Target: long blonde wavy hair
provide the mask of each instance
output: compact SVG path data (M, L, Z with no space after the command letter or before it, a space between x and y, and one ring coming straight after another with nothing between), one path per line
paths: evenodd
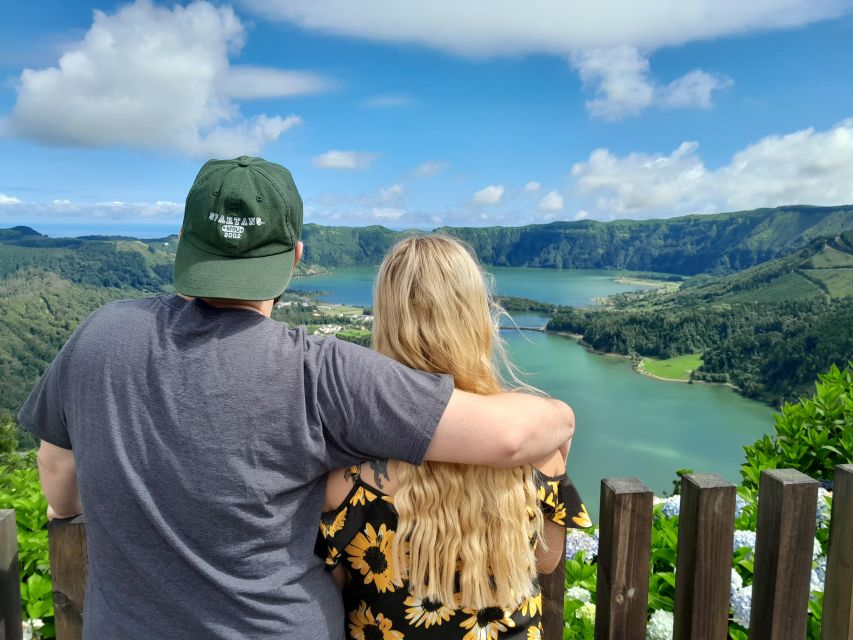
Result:
M533 535L541 539L542 523L531 466L502 469L427 461L420 465L398 464L399 485L393 500L400 519L391 549L397 582L407 579L413 597L471 609L493 606L508 607L535 593L536 558L530 542ZM425 371L452 374L457 389L488 395L521 386L507 357L497 321L503 310L496 304L486 277L470 250L457 239L437 234L408 237L391 248L378 271L374 292L373 347L410 367ZM504 382L504 371L515 384Z

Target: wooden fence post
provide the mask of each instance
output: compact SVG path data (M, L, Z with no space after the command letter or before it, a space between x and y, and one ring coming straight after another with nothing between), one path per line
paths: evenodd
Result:
M21 611L21 599L17 542L16 516L14 510L0 510L0 640L21 640L23 633Z
M716 474L687 474L682 477L677 555L674 624L674 640L701 638L711 640L725 640L728 636L728 620L736 489L735 485Z
M564 536L562 546L561 561L553 572L549 574L539 574L539 580L542 592L543 610L542 615L543 631L542 640L562 640L564 622L563 618L565 586L565 556L566 540Z
M645 640L648 597L653 493L636 478L604 478L601 485L599 543L597 582L595 640Z
M88 558L84 515L65 520L53 520L48 526L50 549L50 560L52 576L57 640L81 640L83 628L82 616L88 567Z
M832 503L832 513L823 607L822 631L821 636L824 640L853 637L853 465L847 464L836 467Z
M750 620L750 637L772 640L804 639L806 635L807 612L816 515L817 482L798 471L790 469L762 471L760 479L757 534L752 591L752 604Z

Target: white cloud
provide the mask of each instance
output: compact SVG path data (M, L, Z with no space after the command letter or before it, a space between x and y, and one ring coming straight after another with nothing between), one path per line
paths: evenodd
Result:
M349 0L242 0L242 4L269 18L295 24L308 30L341 34L379 41L415 43L462 55L481 56L528 54L550 54L565 55L582 48L611 47L627 44L647 50L752 31L762 31L803 25L850 12L850 3L844 0L693 0L686 4L677 0L604 0L597 2L538 0L522 3L505 0L437 0L415 3L392 0L364 0L356 3Z
M579 72L584 87L595 93L595 98L587 101L586 106L592 116L608 120L614 120L634 115L653 105L669 108L681 108L692 107L711 108L711 92L729 87L733 83L729 77L710 74L700 70L694 70L665 86L658 85L650 78L648 57L632 46L625 45L617 47L581 50L573 52L570 58L571 66Z
M564 198L556 191L551 191L541 199L538 206L538 210L544 212L554 212L561 211L564 206Z
M10 205L21 204L22 202L20 199L0 193L0 206L6 206Z
M483 204L498 204L501 200L504 193L504 186L500 185L490 185L479 191L474 194L474 198L475 202Z
M407 106L413 103L413 99L409 96L405 95L379 95L364 100L363 104L368 107L375 108L383 108Z
M95 147L117 145L175 150L194 156L232 156L255 153L302 120L295 116L261 115L248 118L241 115L239 105L231 100L288 96L329 90L330 82L308 72L249 67L230 67L229 56L240 51L245 41L245 28L229 6L217 7L203 0L170 9L155 5L149 0L138 0L110 14L95 10L92 25L82 40L68 47L55 67L23 70L18 82L16 103L4 127L6 135L19 136L47 144Z
M450 163L442 161L426 161L416 167L411 174L417 177L430 177L442 172L450 167Z
M58 199L48 203L42 202L28 202L9 197L10 202L4 202L2 193L0 195L0 204L4 205L0 211L0 219L5 218L23 219L36 221L38 219L76 219L81 220L90 219L120 221L145 219L149 220L181 221L185 204L165 200L128 202L115 200L93 203L76 202L65 199Z
M729 164L715 170L708 169L699 155L697 142L684 142L669 155L640 153L618 156L605 149L595 150L586 162L574 164L572 171L579 193L590 200L590 206L597 216L634 217L670 216L688 213L746 209L794 204L832 205L853 203L853 120L849 119L826 131L818 132L811 128L784 135L768 136L734 154Z
M389 207L378 207L372 209L372 214L374 218L382 220L390 220L394 221L399 220L407 213L405 209Z
M382 202L392 202L397 200L402 197L405 192L405 187L400 184L395 184L385 188L380 188L379 197Z
M731 78L696 69L667 84L658 84L648 77L648 55L657 49L751 32L797 27L853 12L850 0L694 0L687 3L671 0L604 0L597 2L542 0L520 3L503 0L434 0L428 3L409 3L392 0L365 0L355 3L345 0L241 0L244 5L265 17L323 33L332 33L382 42L413 43L464 56L485 57L537 54L568 56L597 96L588 103L593 116L612 120L636 114L653 104L666 108L711 107L713 92L730 86Z
M524 187L524 191L531 192L536 192L540 190L541 186L540 182L533 181L529 181Z
M726 76L710 74L700 70L693 70L663 87L658 88L657 93L659 102L663 107L672 108L693 107L708 108L712 107L712 92L716 90L723 90L733 85L733 80Z
M314 165L320 168L331 169L354 170L360 170L369 168L379 156L374 153L353 151L331 150L313 158L312 161Z
M572 218L572 220L575 221L583 220L589 218L589 213L585 210L579 210Z
M328 91L334 88L334 84L329 80L310 72L284 70L251 66L231 66L221 83L221 87L224 94L235 99L256 99L271 98L320 93Z

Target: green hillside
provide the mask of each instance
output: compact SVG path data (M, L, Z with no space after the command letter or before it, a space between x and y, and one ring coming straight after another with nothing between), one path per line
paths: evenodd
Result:
M853 294L853 232L847 231L834 237L815 240L805 247L787 256L770 261L735 274L706 282L699 279L685 282L675 299L681 302L770 302L786 300L807 300L818 297L827 296L834 299Z
M670 293L652 292L622 294L613 298L611 306L600 309L558 308L547 328L582 334L584 341L596 350L640 357L665 359L701 353L702 365L692 372L692 380L734 383L744 394L777 404L784 400L792 400L810 392L816 375L834 364L843 368L853 357L853 231L816 240L792 254L725 277L698 276L686 281L678 291Z
M489 265L558 268L620 269L691 275L702 273L724 274L739 271L792 252L818 237L834 236L853 227L853 205L833 207L793 206L709 215L694 215L661 220L617 221L604 223L595 221L562 222L518 227L465 228L447 227L438 230L460 238L472 245L482 262ZM305 262L330 267L376 265L392 242L409 232L396 232L377 226L363 228L329 227L307 224L303 233L306 249Z
M0 280L0 400L0 410L12 411L18 408L47 365L54 357L78 323L96 308L112 300L141 295L139 290L76 284L53 273L41 271L24 271Z

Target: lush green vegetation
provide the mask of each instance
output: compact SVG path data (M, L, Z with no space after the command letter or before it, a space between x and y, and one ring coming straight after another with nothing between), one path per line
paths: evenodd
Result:
M552 313L557 309L557 305L533 300L527 298L511 296L500 296L497 301L503 309L509 313L528 312L544 313L548 314Z
M111 300L142 295L140 290L76 284L54 273L28 270L0 280L0 358L0 410L13 411L17 410L48 364L54 357L78 323L96 308Z
M853 296L846 292L853 287L853 270L845 266L853 260L853 233L847 232L835 238L815 240L800 251L733 275L717 278L699 277L686 281L676 293L647 292L624 294L613 298L611 306L603 309L558 308L547 328L584 335L582 340L596 350L646 358L666 359L699 353L703 363L690 375L695 380L733 383L746 395L777 404L807 394L816 375L834 365L843 367L853 354ZM809 278L794 279L806 270Z
M853 227L853 206L825 207L790 206L780 208L655 220L601 222L593 221L565 222L519 227L465 228L446 227L439 230L463 239L473 247L482 262L489 265L564 268L618 269L676 274L731 273L789 253L817 237L834 235ZM389 246L404 234L417 232L394 232L379 226L361 228L329 227L307 224L302 231L306 246L305 262L331 267L377 265Z
M764 437L746 448L746 460L742 468L744 484L757 491L760 471L769 468L794 468L818 480L833 481L835 468L839 465L853 462L853 360L845 368L841 369L833 365L828 373L820 375L815 394L794 404L787 403L782 406L781 413L775 416L774 434Z
M35 459L35 451L19 452L17 429L8 414L0 414L0 509L15 509L16 519L23 620L35 619L44 624L38 631L41 638L55 638L53 619L53 603L49 564L49 552L47 532L46 502L41 491Z
M730 593L730 616L728 637L733 640L747 640L752 600L751 593L757 522L757 489L760 470L776 468L794 468L824 482L827 487L837 465L853 463L853 361L843 371L833 366L826 375L820 375L815 395L794 405L785 405L775 419L775 433L745 447L746 459L742 467L743 485L739 487ZM648 638L655 640L672 637L680 497L675 495L662 500L654 507L650 561ZM564 603L564 638L591 640L594 636L594 627L598 541L597 531L576 531L569 531L567 543L566 584L566 599ZM821 637L822 605L832 501L831 494L823 489L819 492L806 638L817 640Z

